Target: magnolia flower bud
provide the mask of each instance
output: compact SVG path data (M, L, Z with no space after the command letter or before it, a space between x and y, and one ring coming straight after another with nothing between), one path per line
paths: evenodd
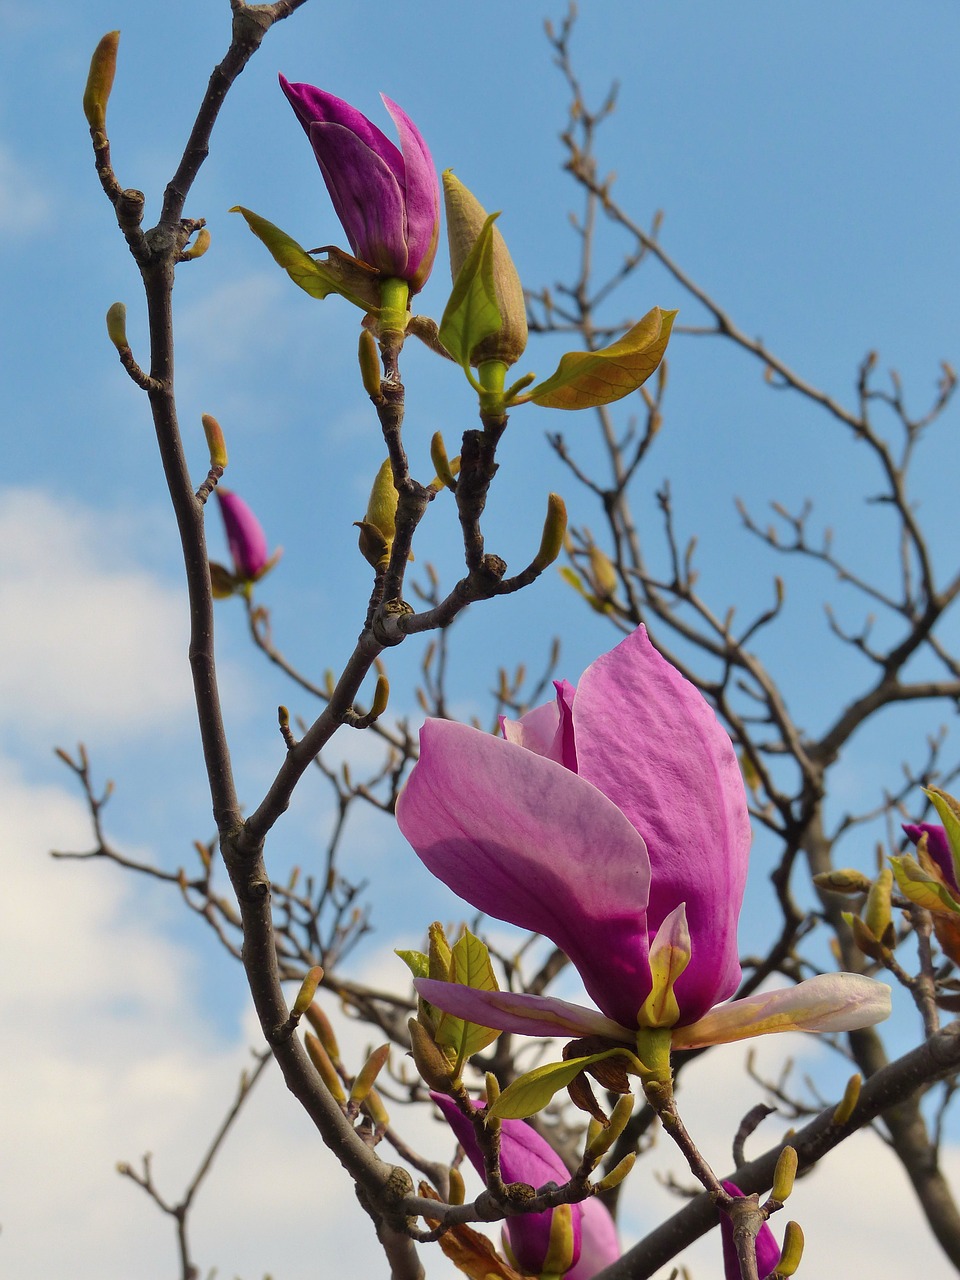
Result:
M501 233L493 226L493 271L497 305L503 322L500 330L477 343L470 353L470 363L476 367L493 359L509 366L517 362L526 347L528 334L525 303L522 285ZM442 173L452 277L456 279L486 220L488 214L469 190L456 178L450 169Z

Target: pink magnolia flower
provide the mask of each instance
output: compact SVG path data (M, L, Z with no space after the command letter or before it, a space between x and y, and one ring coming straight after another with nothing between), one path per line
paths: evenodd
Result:
M550 1182L562 1185L569 1181L570 1174L560 1157L543 1137L524 1121L504 1120L500 1128L500 1167L504 1182L524 1182L537 1189ZM588 1280L620 1256L616 1227L609 1212L599 1199L594 1197L572 1206L573 1245L571 1269L563 1273L567 1280ZM549 1247L553 1209L537 1214L525 1214L511 1218L505 1223L504 1230L511 1251L522 1269L539 1275L544 1269ZM482 1177L484 1173L483 1158L472 1125L451 1099L432 1092L431 1097L440 1109L471 1162Z
M432 269L439 238L439 186L434 164L421 134L400 107L381 94L400 136L400 149L357 109L340 99L309 84L290 83L281 74L280 83L310 141L335 208L356 257L387 276L408 280L411 294L421 290Z
M233 565L235 579L241 583L250 583L258 580L275 564L280 554L279 549L270 556L265 534L259 521L250 508L239 496L230 490L218 486L214 491L218 501Z
M750 832L744 787L731 741L700 693L658 654L641 627L587 669L576 687L558 683L556 703L539 707L515 723L505 722L502 740L454 722L428 720L421 731L421 755L397 804L397 823L427 867L468 903L492 916L547 936L570 957L600 1013L548 997L488 992L422 978L415 983L422 997L451 1014L487 1026L529 1035L600 1036L633 1046L639 1025L674 1028L673 1047L688 1048L782 1030L845 1030L872 1024L890 1013L890 988L859 975L832 974L716 1008L734 992L740 980L736 932L747 868Z
M759 1280L765 1280L774 1272L780 1259L781 1251L769 1226L765 1222L756 1236L756 1255ZM741 1280L741 1270L733 1237L733 1227L727 1214L720 1214L720 1223L725 1280ZM743 1193L732 1181L723 1181L722 1186L731 1196L742 1197Z

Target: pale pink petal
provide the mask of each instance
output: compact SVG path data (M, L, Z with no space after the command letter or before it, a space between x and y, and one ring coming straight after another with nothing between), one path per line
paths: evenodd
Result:
M519 1034L538 1036L578 1037L597 1035L627 1044L634 1044L635 1034L600 1013L560 999L500 991L482 991L462 985L420 977L414 984L419 994L431 1004L447 1013L479 1025Z
M852 972L819 975L791 987L754 995L717 1007L696 1023L678 1028L673 1033L673 1049L691 1049L785 1031L840 1032L871 1026L887 1018L891 1010L891 989L885 984Z
M421 755L397 803L397 823L428 869L476 909L548 937L570 957L592 999L606 1015L630 1027L650 988L645 910L649 886L649 867L644 842L622 813L593 786L560 765L506 741L453 722L429 720L420 732Z
M743 782L731 741L700 692L656 652L641 626L614 649L593 662L578 683L573 711L578 775L594 783L628 817L647 843L652 872L647 924L652 931L683 901L693 946L691 961L676 987L683 1021L693 1021L735 990L740 978L736 931L745 882L750 840L750 828Z
M599 1198L593 1197L581 1202L582 1215L582 1232L580 1257L573 1269L567 1272L563 1280L591 1280L594 1276L620 1257L620 1247L616 1225L610 1213Z

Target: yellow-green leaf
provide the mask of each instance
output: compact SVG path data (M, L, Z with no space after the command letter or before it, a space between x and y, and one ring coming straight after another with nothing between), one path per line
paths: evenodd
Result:
M370 314L376 314L379 308L379 273L349 255L331 247L326 250L327 257L318 262L292 238L272 223L242 206L235 206L230 211L241 213L251 230L262 241L276 261L297 285L313 297L322 299L335 292Z
M464 929L462 936L453 946L451 954L451 981L482 991L495 991L499 989L486 945L468 930ZM462 1063L494 1041L500 1033L498 1030L462 1020L448 1014L441 1014L436 1033L437 1044L456 1050L458 1062Z
M943 824L951 852L955 875L960 879L960 801L937 787L926 788L926 793L934 805Z
M625 1048L614 1048L594 1054L538 1067L516 1079L501 1093L489 1112L500 1119L524 1119L543 1109L557 1092L569 1085L585 1068L596 1062L615 1056L626 1056L637 1070L639 1064L636 1057Z
M909 854L890 859L898 885L902 893L912 902L936 914L960 915L960 905L953 898L945 886L929 876Z
M414 978L428 977L428 957L423 953L417 951L396 949L395 953L409 968Z
M469 366L471 352L483 339L499 331L502 326L502 318L497 304L493 260L493 223L500 214L494 213L487 217L475 243L460 268L439 327L439 341L454 359L465 368Z
M596 352L570 352L563 356L555 373L515 402L523 403L528 400L543 407L570 410L596 407L614 402L639 388L656 369L664 355L677 312L654 307L617 342Z

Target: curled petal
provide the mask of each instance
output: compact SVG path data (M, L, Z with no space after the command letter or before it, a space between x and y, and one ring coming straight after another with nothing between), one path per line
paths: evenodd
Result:
M501 729L505 739L563 765L576 773L576 755L572 717L572 707L576 689L565 680L555 682L557 695L554 701L540 706L526 713L518 720L511 720L506 717L501 717Z
M847 1031L874 1025L888 1017L891 1010L891 991L887 985L855 973L822 974L788 988L758 994L717 1007L696 1023L678 1028L673 1033L672 1048L691 1049L708 1045L732 1042L761 1035L786 1031L831 1032Z
M498 991L482 991L459 984L421 978L414 983L419 995L446 1013L476 1024L518 1034L567 1037L597 1036L632 1045L636 1035L600 1013L560 999Z
M747 871L750 827L743 782L731 741L700 692L653 648L642 625L610 652L593 662L578 683L573 707L578 775L594 783L629 819L647 844L652 871L648 923L652 933L681 902L685 904L692 945L691 961L675 986L683 1022L691 1022L734 992L740 978L736 931Z
M552 761L475 729L447 721L429 720L420 732L421 755L397 803L397 824L429 870L478 910L548 937L570 957L592 999L605 1014L621 1024L632 1025L650 987L645 913L650 877L645 844L625 816L593 786Z

